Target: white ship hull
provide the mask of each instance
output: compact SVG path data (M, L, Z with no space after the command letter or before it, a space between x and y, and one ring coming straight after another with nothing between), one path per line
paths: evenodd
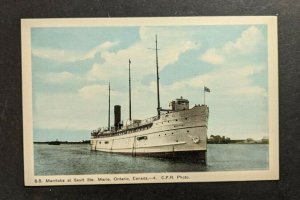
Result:
M120 131L115 134L103 136L95 137L91 139L91 149L94 150L106 152L128 154L134 156L146 156L163 157L182 158L195 157L200 160L206 162L207 137L208 107L204 105L202 106L196 106L191 109L162 114L159 119L153 121L150 125L145 121L139 126L135 127L135 129L127 129L127 131Z

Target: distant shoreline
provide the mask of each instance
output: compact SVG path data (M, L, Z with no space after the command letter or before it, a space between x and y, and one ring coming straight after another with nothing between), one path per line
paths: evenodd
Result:
M248 142L245 140L232 140L225 142L219 141L221 142L214 141L210 141L208 140L207 144L268 144L268 142L264 141L254 141Z
M207 142L207 144L267 144L269 143L257 142L252 143L248 143L242 142L245 140L232 140L228 143L224 143L220 142L222 143ZM90 140L86 140L84 141L76 142L62 141L58 141L60 145L61 144L90 144ZM39 142L35 141L34 144L48 144L54 141Z
M62 141L56 141L59 142L59 144L90 144L90 140L83 140L85 141L76 142ZM39 142L35 141L34 144L48 144L54 141Z

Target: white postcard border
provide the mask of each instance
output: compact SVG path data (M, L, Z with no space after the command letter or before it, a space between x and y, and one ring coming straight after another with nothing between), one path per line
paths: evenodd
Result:
M188 182L207 182L230 181L279 180L279 126L278 78L278 53L277 30L277 16L232 16L230 17L163 17L141 18L82 18L58 19L54 18L50 19L21 19L22 69L23 121L23 134L24 156L24 178L26 186L72 185L111 184L126 184L149 183L165 183ZM33 128L32 111L32 86L31 53L31 28L36 27L66 27L121 26L141 26L182 25L241 25L243 24L265 24L268 28L268 56L269 112L269 169L265 170L235 171L195 172L155 173L131 174L108 174L44 176L34 176L34 170Z

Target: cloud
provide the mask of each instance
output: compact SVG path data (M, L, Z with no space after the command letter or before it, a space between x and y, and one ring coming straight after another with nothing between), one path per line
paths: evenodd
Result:
M65 50L60 49L48 48L36 48L32 49L32 55L38 57L46 59L53 60L59 62L72 62L76 61L76 58L81 55L77 52L73 52Z
M111 90L111 123L113 119L113 105L122 105L122 118L125 122L128 118L128 93L127 89L128 77L128 60L131 59L132 81L133 85L132 94L132 115L134 119L142 119L156 115L157 100L155 75L156 71L155 50L155 35L158 34L158 45L159 69L167 73L170 65L180 61L183 55L188 55L184 58L192 58L202 46L198 35L198 42L191 31L185 31L155 27L140 27L139 32L139 37L127 47L111 50L111 48L117 46L118 42L107 41L84 53L51 49L33 49L34 55L62 62L72 62L91 59L99 54L102 62L87 62L89 66L88 71L78 71L75 75L70 72L51 73L43 74L40 78L49 83L64 84L69 87L74 81L81 80L76 86L77 90L64 93L52 93L48 91L38 92L35 98L34 126L39 128L58 129L90 130L107 125L108 85L98 84L105 80L111 81L115 90ZM253 78L267 68L266 64L258 64L252 61L236 62L243 56L253 56L260 45L258 41L262 38L260 30L254 26L246 30L236 39L225 43L219 47L211 46L198 58L204 61L217 65L223 65L219 68L213 68L199 75L192 75L193 72L185 71L186 75L183 79L174 80L171 73L166 75L170 80L167 85L163 80L160 85L162 107L167 109L169 101L181 96L190 100L190 106L203 103L203 85L211 88L211 93L206 96L206 102L210 107L209 134L219 134L229 136L234 135L242 137L256 133L266 135L265 126L267 119L266 109L262 106L266 104L267 89ZM191 63L197 73L200 67L198 63ZM152 83L148 81L153 78ZM126 82L126 86L121 85ZM144 80L147 75L147 81Z
M91 59L98 53L100 53L106 51L120 43L117 41L112 42L110 41L107 41L92 49L87 52L81 52L69 50L50 48L33 48L32 51L32 55L38 57L51 60L58 62L73 62Z
M201 54L201 60L202 60L209 63L216 64L220 64L224 63L225 59L224 60L224 56L218 54L215 48L210 48L212 49L208 49L202 56Z
M200 48L200 41L194 41L190 36L191 33L186 31L178 31L166 30L165 28L153 27L141 27L139 30L139 38L136 42L131 44L129 47L115 51L110 51L111 48L118 45L120 41L107 41L86 52L81 52L69 50L49 48L32 48L32 55L58 62L73 62L82 61L94 58L99 53L102 59L102 62L94 62L88 72L84 76L84 78L90 81L99 80L110 80L114 78L119 77L128 72L128 60L131 59L132 63L132 73L138 74L137 79L141 79L145 76L156 73L156 69L155 45L155 36L157 33L159 42L158 43L159 70L163 70L168 65L176 63L179 59L181 55L191 50L195 50Z
M236 88L231 90L232 91L228 91L228 94L231 95L237 95L254 96L265 96L263 97L267 96L267 92L264 88L257 86L240 86Z
M72 81L78 80L82 79L80 77L73 74L69 72L63 71L65 72L51 73L47 73L37 74L37 77L42 81L46 83L56 84L60 84Z
M262 86L255 85L252 80L252 76L260 72L266 68L262 65L252 65L250 66L242 66L238 67L224 68L201 75L198 75L193 77L178 81L166 86L162 86L163 88L162 90L166 93L174 94L176 91L180 91L184 90L188 88L202 89L205 85L211 88L216 92L220 94L227 95L231 95L250 96L257 95L262 96L266 96L267 92Z
M96 84L94 85L86 85L75 92L59 93L39 93L35 95L34 113L33 114L34 128L47 129L59 129L82 130L87 130L87 132L94 129L107 126L108 96L108 86ZM132 117L135 119L141 119L154 116L156 112L156 97L147 87L139 85L136 90L132 91ZM111 90L111 124L113 124L113 105L122 105L122 120L126 121L128 118L128 92L122 92ZM150 105L146 106L145 107L145 103Z
M117 41L113 42L109 41L107 41L102 44L98 46L91 50L81 57L79 57L79 60L85 60L94 58L97 53L102 53L112 48L113 47L118 45L120 43Z
M181 34L177 33L172 33L166 29L162 29L149 27L141 27L139 31L139 40L138 40L127 48L118 50L117 52L107 51L102 52L101 56L105 62L101 63L95 63L92 68L87 74L87 78L90 80L106 79L107 80L122 76L123 74L128 73L128 60L131 59L132 72L137 74L140 76L134 76L138 79L140 79L147 75L151 74L155 74L156 59L155 54L155 34L163 37L168 35L167 39L162 41L158 43L158 47L160 50L158 51L159 63L159 70L163 70L165 67L178 61L180 56L188 51L198 49L200 46L199 42L194 41L187 37L186 36L187 32Z
M263 36L260 30L254 26L251 26L251 27L244 31L238 39L234 42L230 42L226 43L224 47L224 51L227 53L238 52L243 54L248 53L255 51L261 42L263 38Z
M229 60L234 58L239 57L253 53L258 50L261 47L263 39L263 35L261 31L256 27L255 26L251 26L246 30L242 32L239 38L238 38L234 41L230 41L224 44L223 47L219 48L209 48L206 52L199 56L199 59L208 63L215 64L213 65L218 65L223 64Z
M81 130L90 130L96 128L100 125L99 122L103 122L103 126L106 119L103 116L103 120L99 114L99 113L107 111L99 105L104 104L104 100L97 102L99 104L98 107L95 101L88 99L81 98L78 94L74 93L40 93L35 96L35 107L33 115L34 128L49 129L58 129Z
M100 96L104 95L108 96L108 88L107 86L99 85L87 85L89 86L85 86L80 89L79 90L78 92L81 97L86 98L95 98L96 96Z
M176 81L169 85L165 85L161 83L161 104L163 108L168 108L168 103L172 100L181 96L190 100L190 105L201 104L203 99L203 86L205 85L211 89L211 93L207 95L207 102L210 107L211 117L209 124L209 134L221 133L229 137L236 138L252 137L252 132L259 136L258 132L263 132L265 127L260 128L267 119L262 106L267 92L262 86L256 85L252 82L252 77L263 70L263 66L259 65L228 69L229 68L223 68L216 71ZM98 127L103 127L107 125L108 90L108 85L93 84L84 86L72 93L54 93L48 94L42 93L37 95L36 100L34 118L34 124L36 128L57 129L88 130L92 130ZM132 117L135 119L142 119L155 116L157 104L156 99L156 82L154 81L146 85L137 82L132 93ZM128 92L115 91L111 90L111 124L113 124L113 105L122 105L122 120L126 121L128 118ZM242 129L234 129L236 124L243 124ZM241 121L236 116L243 116L247 122ZM262 135L266 135L265 131Z
M111 71L105 66L107 65L105 65L94 63L92 66L92 67L87 73L85 76L87 80L98 80L96 79L105 80L109 80L111 75L110 75L109 71Z
M68 92L64 93L58 92L54 93L50 92L42 92L35 95L34 114L34 124L35 128L48 129L60 129L83 130L91 130L96 128L100 126L105 126L107 123L108 92L108 85L102 85L96 84L94 85L87 85L81 88L74 92ZM112 96L118 95L118 93L112 90ZM112 104L113 104L116 98L112 99Z

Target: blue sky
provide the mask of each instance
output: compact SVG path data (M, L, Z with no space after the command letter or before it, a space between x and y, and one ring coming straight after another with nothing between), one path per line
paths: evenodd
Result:
M155 35L158 35L161 101L162 107L167 108L170 101L181 96L190 100L190 105L203 104L203 89L204 85L211 89L211 93L206 94L206 103L210 108L210 113L208 135L215 134L224 135L233 139L248 138L260 139L268 134L268 83L267 26L263 25L239 25L203 26L145 26L103 27L31 28L33 98L33 115L34 141L45 141L57 139L75 141L89 139L91 130L101 127L107 126L108 82L111 82L112 93L111 98L111 124L113 124L113 105L117 104L122 106L122 118L125 122L128 118L128 59L131 59L132 77L132 116L136 119L142 119L156 115L156 106L155 51L150 49L155 47Z

